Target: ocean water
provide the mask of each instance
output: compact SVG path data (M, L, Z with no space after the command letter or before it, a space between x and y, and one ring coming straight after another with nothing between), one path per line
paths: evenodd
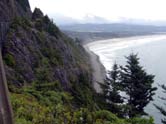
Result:
M122 38L114 39L104 40L93 42L88 44L89 49L99 56L101 62L107 70L111 70L112 66L115 62L121 65L125 65L126 61L125 56L128 56L131 52L136 53L137 53L139 58L140 58L140 63L149 74L151 74L155 75L155 81L153 85L154 86L158 87L158 91L157 89L156 94L154 97L154 101L151 102L145 109L146 112L150 115L154 117L155 121L156 124L161 124L161 120L162 116L158 110L154 107L154 103L158 105L163 105L164 101L160 100L159 97L166 96L166 95L163 94L162 89L157 85L160 84L166 84L166 35L155 35L151 36L142 36L127 38Z

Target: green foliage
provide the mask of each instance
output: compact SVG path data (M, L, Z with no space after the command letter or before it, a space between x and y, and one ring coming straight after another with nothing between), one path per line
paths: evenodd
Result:
M121 124L119 123L123 123L122 120L121 120L116 116L110 112L105 110L100 110L102 111L97 111L95 115L96 120L102 119L100 120L105 121L109 121L111 123L116 123L114 122Z
M41 105L33 96L24 94L12 94L11 96L12 104L14 112L15 120L16 124L53 124L54 119L52 113L51 108L48 107L44 105Z
M47 57L48 63L49 63L53 65L59 65L59 66L63 65L63 60L61 56L60 51L59 51L55 48L51 45L53 44L50 45L47 41L46 37L47 37L44 32L38 32L36 36L36 39L37 37L39 43L41 47L41 49L40 49L42 54L45 58L46 59Z
M57 37L57 34L61 33L60 32L58 28L57 28L53 22L52 20L48 25L46 29L47 32L51 35Z
M112 111L114 113L119 115L117 116L121 116L122 114L122 110L120 110L124 108L120 106L123 106L118 104L121 103L123 103L123 100L119 93L120 87L121 87L120 84L119 80L120 76L120 71L117 64L115 63L113 67L112 71L109 72L104 84L102 83L100 84L102 89L103 89L103 94L102 98L103 97L108 110Z
M5 54L4 58L4 62L9 66L13 66L11 67L15 66L16 63L14 58L13 55L9 54L11 53L6 53L8 54Z
M52 99L52 104L47 104L48 101L43 102L45 103L40 102L32 95L26 93L22 94L13 94L11 95L12 105L14 109L15 123L18 124L64 124L62 123L71 124L120 124L154 124L152 119L144 119L136 118L130 119L124 120L126 119L120 119L115 115L108 111L104 110L94 111L90 111L86 108L82 108L75 110L71 108L70 103L64 105L60 96L64 98L64 94L66 98L70 97L68 96L69 94L66 96L66 93L62 93L55 95L52 95L57 92L53 92L55 93L51 93L51 95L53 99L57 99L57 101L53 100ZM51 96L46 96L49 97Z
M11 98L13 108L14 112L15 123L18 124L154 124L153 120L152 118L148 119L141 118L121 119L111 112L107 110L101 109L96 106L98 106L93 89L91 88L89 79L88 79L86 74L83 74L79 76L79 83L74 83L72 89L72 93L68 92L65 92L58 81L48 83L48 82L43 81L39 82L39 81L34 82L31 86L27 86L23 88L17 93L12 93ZM47 61L44 61L45 65L47 66ZM124 107L122 105L122 107L125 111ZM118 109L122 110L121 108Z
M127 122L131 124L154 124L154 120L151 116L149 119L141 118L142 119L138 118L127 119Z
M66 112L71 103L72 97L69 93L60 91L62 90L58 82L48 83L37 83L35 82L32 86L24 88L24 89L21 94L18 94L12 93L11 99L15 117L15 122L19 124L19 123L23 123L28 124L28 123L35 124L58 124L59 120L56 120L59 118L59 114L63 114L63 112Z
M152 85L154 82L154 75L147 74L145 70L141 67L139 63L139 59L136 54L131 53L127 58L126 56L127 61L127 65L125 67L121 67L121 83L123 87L123 89L129 97L128 101L128 105L132 108L129 111L129 117L133 117L137 115L140 115L145 114L144 109L144 108L149 102L153 100L152 96L156 93L153 92L158 89L156 87L152 87Z
M19 28L17 27L21 27L20 26L25 29L28 30L30 26L31 28L32 26L32 25L29 19L21 17L15 17L12 22L10 26L10 30L11 29L15 31Z
M43 82L47 81L51 81L51 77L49 76L51 76L49 68L45 67L46 68L42 67L40 67L36 69L35 73L38 81Z
M80 75L79 82L72 83L72 93L68 92L64 92L59 82L58 81L47 83L50 79L51 74L50 73L50 62L51 54L49 58L49 55L45 54L44 58L42 58L40 62L40 67L36 69L37 78L40 80L34 82L32 86L26 87L21 90L17 93L12 93L11 100L12 98L12 104L14 111L15 124L153 124L153 121L149 121L148 119L139 119L141 118L135 119L121 119L107 110L100 110L98 107L98 103L94 100L96 99L92 88L91 87L89 79L88 74Z
M94 98L94 94L92 93L96 93L93 90L93 88L91 88L90 83L87 77L86 78L86 74L83 75L82 73L79 77L79 82L73 83L72 86L73 84L72 89L72 95L75 96L74 99L76 105L80 107L82 106L83 107L89 107L89 108L93 109L97 106L95 106Z
M44 32L37 32L36 37L39 43L44 45L46 42L47 41L46 36Z
M35 75L37 79L37 81L42 82L49 82L53 80L51 79L53 79L51 66L48 58L42 56L40 62L38 63L38 67L35 68Z
M63 65L63 61L59 51L55 49L50 46L51 47L44 47L42 50L43 55L48 58L50 63L54 65Z
M23 33L21 30L21 29L25 30L29 32L31 27L32 27L32 24L30 20L26 18L22 17L15 17L12 21L10 25L10 27L7 34L7 37L10 41L13 36L14 33L17 37L22 38L23 38L24 34Z
M121 97L119 92L122 88L120 82L120 71L119 66L115 63L113 66L112 71L109 71L108 75L104 83L100 83L101 87L103 91L103 92L100 97L101 101L105 101L103 102L102 103L104 108L108 110L109 110L115 114L119 117L123 118L127 115L128 111L128 110L130 107L124 104L123 103L123 98Z
M88 111L87 109L82 109L85 111L81 111L82 113L81 112L82 117L81 115L83 121L85 121L82 124L154 124L154 122L153 118L146 119L142 118L138 118L126 119L121 119L119 118L115 115L109 111L105 110L101 110L93 112ZM81 124L80 122L78 123Z
M44 31L50 34L51 35L56 37L57 39L59 34L60 35L61 35L60 31L57 26L52 22L54 21L52 21L47 17L49 16L43 16L42 18L42 16L38 18L35 20L35 28L39 30L40 31Z
M144 111L144 107L151 101L153 100L152 96L153 96L156 89L155 87L151 87L154 81L154 76L152 75L147 74L144 69L140 66L139 62L139 58L134 54L132 54L127 57L126 56L127 61L127 65L125 67L121 66L119 70L117 63L116 65L115 63L112 70L109 74L108 78L107 78L105 83L101 85L103 89L104 107L105 108L116 114L120 117L134 117L146 114ZM122 105L123 101L122 97L120 96L119 91L124 91L127 95L127 104Z

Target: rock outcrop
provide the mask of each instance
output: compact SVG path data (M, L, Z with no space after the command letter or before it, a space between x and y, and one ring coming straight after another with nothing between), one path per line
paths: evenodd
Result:
M42 12L38 9L35 9L34 13L31 14L29 11L29 4L25 4L27 9L25 9L19 1L17 0L15 4L19 4L15 10L24 9L26 11L19 13L17 12L18 17L14 18L11 23L7 34L6 39L2 47L3 57L6 67L7 78L9 85L10 90L12 90L12 87L20 87L31 84L35 82L58 82L66 89L71 89L73 83L79 83L82 77L87 77L87 82L91 82L91 74L87 54L82 47L78 44L74 43L74 41L70 38L61 32L56 25L54 25L53 21L48 18L48 16L44 16ZM28 16L22 16L22 14L25 12ZM9 17L4 17L5 20Z
M0 16L1 14L0 18L0 22L6 22L11 21L14 17L18 16L27 17L25 18L30 18L31 16L31 11L30 6L28 0L1 0L0 3L0 14L1 12Z

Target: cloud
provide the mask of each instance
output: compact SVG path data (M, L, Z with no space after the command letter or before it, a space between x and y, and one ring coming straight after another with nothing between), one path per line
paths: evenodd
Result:
M36 6L40 8L46 13L49 15L58 14L64 15L70 17L77 19L81 19L87 15L88 14L90 14L98 16L105 18L109 20L117 20L122 17L127 18L143 19L150 20L166 20L166 9L165 4L166 6L166 0L30 0L30 3L32 7L32 9Z

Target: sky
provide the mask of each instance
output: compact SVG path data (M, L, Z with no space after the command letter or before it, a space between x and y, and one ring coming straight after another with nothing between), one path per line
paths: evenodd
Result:
M74 18L75 19L82 19L88 15L89 16L98 16L104 18L108 20L114 20L114 21L122 19L128 19L126 18L132 19L136 19L153 20L151 21L158 20L162 20L160 21L166 20L166 0L29 0L31 5L32 10L36 7L40 8L44 13L49 15L50 16L54 16L61 15Z

